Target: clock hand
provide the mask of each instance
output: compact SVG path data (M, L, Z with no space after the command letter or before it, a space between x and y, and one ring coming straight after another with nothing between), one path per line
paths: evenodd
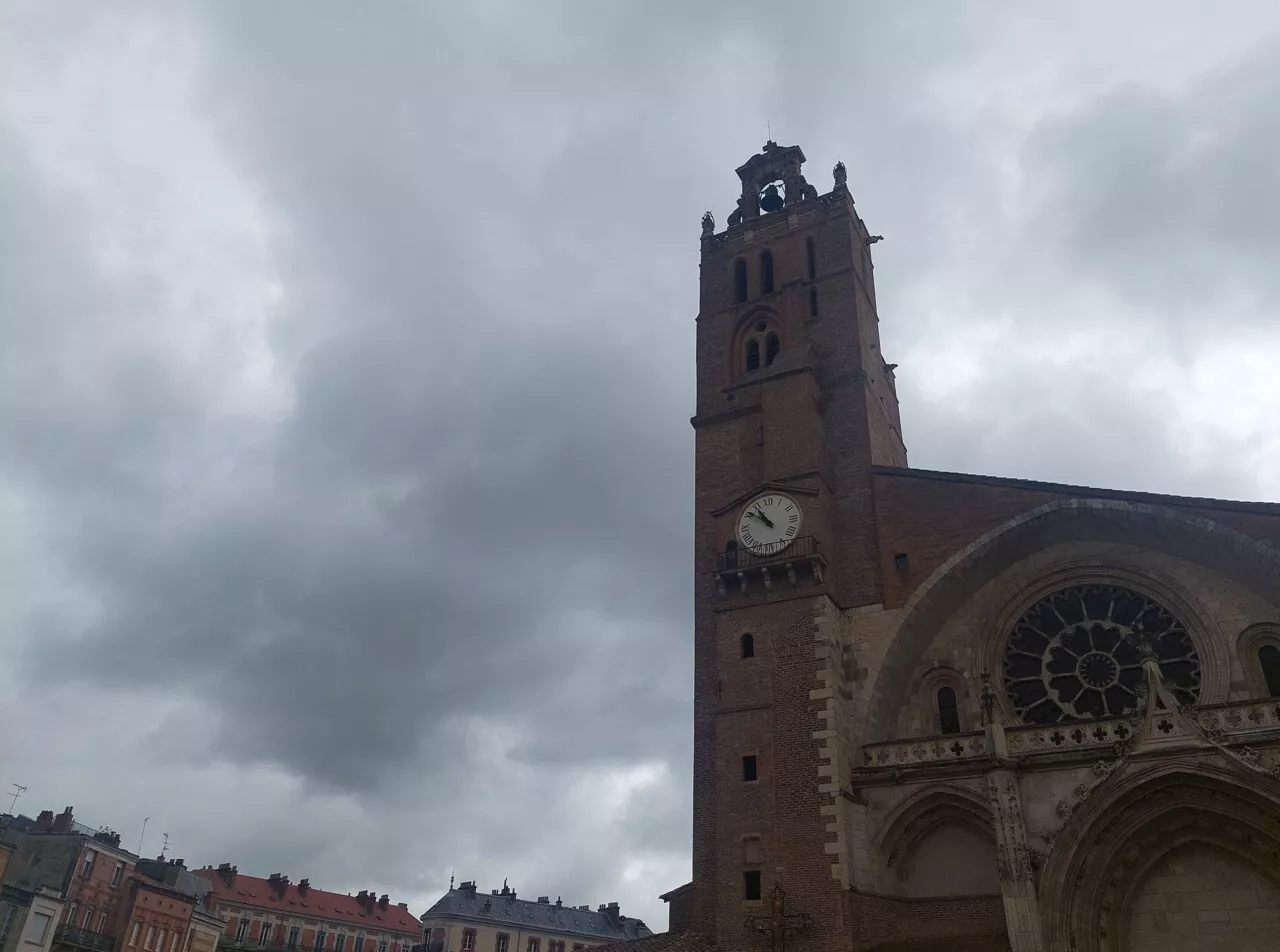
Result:
M766 516L761 512L757 513L757 517L761 520L770 528L774 528L774 523Z

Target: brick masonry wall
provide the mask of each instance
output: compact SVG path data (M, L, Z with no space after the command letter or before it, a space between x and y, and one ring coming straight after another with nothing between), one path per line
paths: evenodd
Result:
M855 948L874 949L878 944L901 940L920 940L934 938L951 940L963 937L992 937L998 940L991 949L1007 949L1005 914L1000 895L950 898L911 899L856 892L852 894L852 908L855 919Z

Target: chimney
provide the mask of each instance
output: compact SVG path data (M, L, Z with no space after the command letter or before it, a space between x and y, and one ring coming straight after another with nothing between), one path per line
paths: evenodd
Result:
M51 832L56 833L65 833L69 831L73 822L73 808L69 806L54 819Z
M283 899L289 885L289 880L286 875L278 873L272 873L268 878L268 882L271 889L275 894L277 898Z
M550 900L549 901L549 896L539 896L537 899L537 903L542 904L549 904Z
M461 892L462 892L472 899L476 898L477 888L475 881L469 881L461 884L459 888Z
M54 813L50 810L42 810L38 816L33 828L33 832L40 833L47 833L51 831L54 821Z
M389 903L389 894L383 894L378 898L378 903L380 910L385 912L387 910Z
M562 906L562 898L558 897L555 904L557 908L561 908Z
M237 868L228 863L221 863L216 871L218 876L227 888L231 888L235 883Z
M300 897L305 899L310 887L309 878L302 878L297 885L298 892Z
M612 902L605 906L601 907L611 924L617 926L621 917L620 914L620 907L618 902Z
M408 906L407 902L397 902L397 907L403 910L407 910Z

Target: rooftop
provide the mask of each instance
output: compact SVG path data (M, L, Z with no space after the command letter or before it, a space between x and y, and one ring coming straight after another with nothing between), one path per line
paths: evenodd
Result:
M552 933L567 933L592 938L619 941L650 936L652 932L641 920L621 915L617 902L603 905L593 912L589 906L566 906L558 899L553 903L546 895L535 900L518 899L516 893L504 885L502 890L493 890L488 894L478 891L474 883L464 883L457 888L452 888L423 915L424 922L431 919L463 919L494 924L507 924L524 928L533 928Z
M315 889L306 878L294 883L281 873L265 878L244 875L228 863L216 868L206 866L193 872L211 883L213 893L219 903L237 904L277 912L289 912L374 929L421 935L421 925L404 904L392 904L386 895L378 897L372 892L363 890L356 896Z

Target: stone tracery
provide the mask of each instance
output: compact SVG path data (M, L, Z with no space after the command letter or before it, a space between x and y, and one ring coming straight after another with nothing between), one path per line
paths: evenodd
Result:
M1180 703L1195 703L1200 692L1201 664L1196 647L1184 625L1163 605L1126 587L1106 584L1084 584L1062 589L1037 601L1014 625L1007 641L1003 661L1003 682L1012 707L1024 722L1046 724L1122 715L1137 708L1143 680L1142 666L1144 641L1156 654L1164 679Z

